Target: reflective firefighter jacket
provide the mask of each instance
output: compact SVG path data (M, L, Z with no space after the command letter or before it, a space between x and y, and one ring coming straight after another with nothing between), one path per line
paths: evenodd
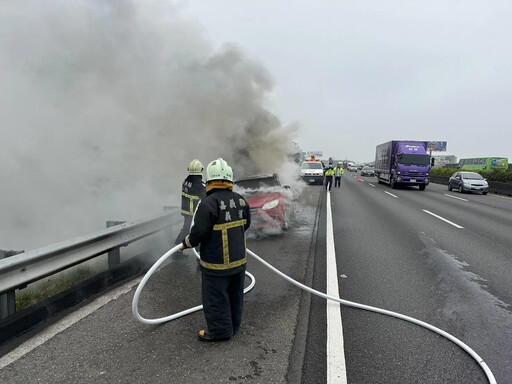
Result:
M218 275L229 275L237 273L245 269L246 259L246 244L245 231L249 228L251 220L249 206L245 199L239 194L228 189L213 189L207 193L207 197L201 201L196 213L193 226L183 242L186 247L194 247L200 244L200 263L203 273Z
M182 185L182 194L181 214L184 216L193 216L195 210L199 201L205 198L205 185L202 180L202 175L189 175L184 181Z

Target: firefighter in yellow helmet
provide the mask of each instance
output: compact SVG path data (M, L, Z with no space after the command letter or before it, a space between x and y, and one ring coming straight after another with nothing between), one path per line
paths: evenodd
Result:
M200 244L200 267L202 275L202 300L207 329L200 331L198 336L200 341L226 341L240 329L243 307L243 295L246 264L246 245L245 232L249 227L251 222L249 206L246 200L240 195L233 191L233 173L231 168L221 157L212 162L207 166L207 177L206 196L200 203L196 212L193 225L189 233L183 241L182 249L195 247Z
M195 210L200 200L202 200L205 196L205 185L202 179L202 173L204 168L202 164L199 160L195 159L191 161L188 170L189 174L182 184L181 201L181 213L184 218L184 223L182 228L175 241L175 245L181 243L190 230L190 228Z

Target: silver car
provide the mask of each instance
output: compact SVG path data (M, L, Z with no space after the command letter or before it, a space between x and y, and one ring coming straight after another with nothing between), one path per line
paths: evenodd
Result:
M475 172L458 171L453 174L450 178L448 184L448 190L450 191L453 189L458 190L460 193L473 191L480 192L484 195L488 194L489 188L488 181L479 174Z

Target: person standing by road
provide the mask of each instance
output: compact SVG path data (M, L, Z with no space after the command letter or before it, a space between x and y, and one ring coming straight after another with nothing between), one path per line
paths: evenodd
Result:
M202 164L199 160L195 159L191 161L188 170L189 174L182 184L182 189L181 196L182 200L181 205L181 214L184 218L184 223L182 228L175 241L176 245L182 242L189 232L195 210L200 200L202 200L205 196L205 185L202 179L202 173L204 168Z
M332 191L331 190L333 181L333 177L335 173L335 172L332 165L330 165L326 171L325 174L326 186L326 190Z
M335 188L340 188L341 186L341 176L342 176L344 172L341 162L338 162L336 167L335 170L334 179L335 177Z
M182 242L182 249L195 247L200 244L200 266L202 277L202 300L207 329L199 331L198 339L207 342L224 341L229 339L240 329L243 309L244 284L246 265L246 243L245 232L250 226L251 220L249 206L246 200L240 195L233 191L233 175L232 168L221 157L207 165L207 175L206 196L199 205L196 212L193 225L189 233Z

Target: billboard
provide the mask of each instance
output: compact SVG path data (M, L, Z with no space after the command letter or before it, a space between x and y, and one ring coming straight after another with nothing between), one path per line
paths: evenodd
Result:
M433 156L436 160L436 162L449 163L457 163L457 159L456 156L452 155L435 155L437 156Z
M428 142L427 143L427 149L431 151L435 151L444 152L447 150L447 142L445 141L430 141Z
M303 154L305 154L306 158L311 157L311 155L313 155L318 158L322 157L323 155L323 151L307 151Z
M444 167L448 164L456 164L457 160L456 156L452 155L437 155L432 157L435 159L434 167Z

